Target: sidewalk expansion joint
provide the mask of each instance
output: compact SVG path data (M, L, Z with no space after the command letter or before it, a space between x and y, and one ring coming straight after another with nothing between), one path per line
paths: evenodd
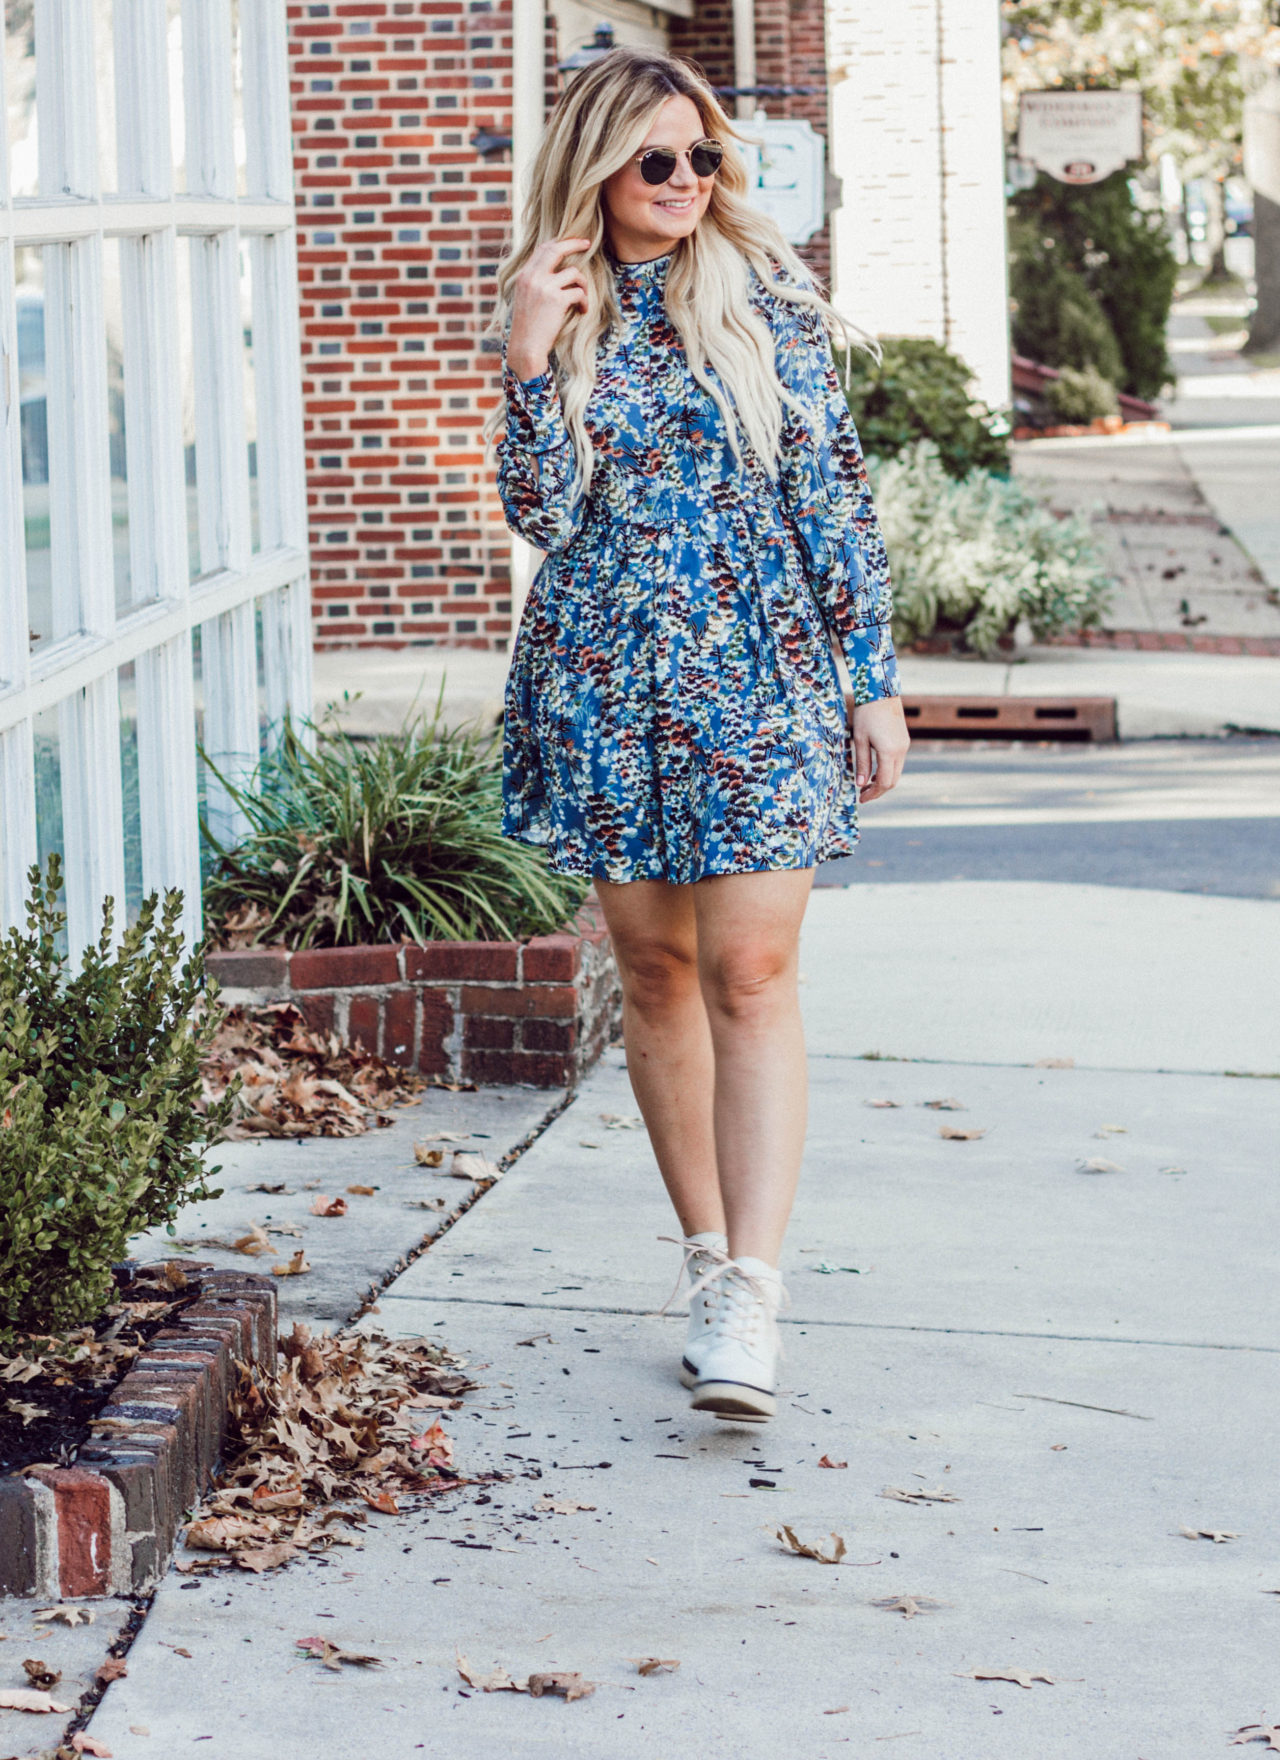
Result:
M1001 1337L1059 1342L1082 1342L1161 1348L1219 1351L1280 1355L1280 1345L1253 1344L1203 1340L1137 1338L1129 1335L1081 1334L1008 1328L929 1325L901 1322L883 1322L779 1315L778 1323L785 1326L981 1337ZM546 1301L472 1297L445 1294L396 1296L388 1292L383 1300L553 1312L606 1317L682 1320L684 1315L664 1316L655 1310L630 1307L558 1304Z

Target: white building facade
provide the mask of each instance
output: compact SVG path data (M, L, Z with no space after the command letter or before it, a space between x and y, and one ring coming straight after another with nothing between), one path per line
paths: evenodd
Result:
M1010 387L999 0L829 0L828 23L832 171L843 181L842 207L833 215L833 281L835 302L844 315L873 335L929 337L946 344L974 370L976 395L997 408L1009 405Z
M103 897L115 898L118 926L145 890L182 887L188 936L200 932L197 737L224 775L246 777L288 710L310 713L310 640L285 19L282 0L13 0L5 7L5 137L0 139L0 923L21 921L28 865L56 849L63 856L71 952L97 936ZM235 807L210 771L205 777L209 821L224 837L238 829Z

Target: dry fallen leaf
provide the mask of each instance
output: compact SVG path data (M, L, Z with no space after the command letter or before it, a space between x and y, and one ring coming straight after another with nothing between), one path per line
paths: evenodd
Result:
M391 1515L397 1515L401 1512L395 1499L390 1493L383 1491L366 1492L362 1493L364 1502L371 1508L381 1513Z
M256 1574L290 1562L295 1557L302 1556L301 1549L289 1541L281 1541L260 1547L243 1548L235 1552L234 1562L237 1567Z
M587 1697L595 1692L595 1683L586 1681L580 1673L563 1671L531 1674L528 1678L527 1690L531 1696L538 1697L550 1694L561 1696L569 1701Z
M418 1147L429 1145L433 1143L445 1143L456 1144L466 1142L470 1140L471 1133L447 1130L442 1130L428 1133L415 1145L415 1151Z
M987 1127L975 1128L963 1128L944 1124L939 1127L939 1136L945 1140L964 1141L976 1140L985 1136Z
M1035 1061L1031 1067L1049 1069L1072 1069L1076 1066L1074 1058L1046 1057Z
M678 1659L664 1659L653 1657L630 1657L626 1659L631 1661L636 1665L637 1671L641 1676L650 1676L661 1673L670 1673L675 1671L681 1666Z
M900 1109L900 1103L890 1098L870 1098L863 1101L864 1106L876 1109Z
M893 1487L885 1487L879 1495L883 1498L912 1504L953 1503L961 1501L959 1497L946 1491L942 1487L932 1491L924 1489L904 1489Z
M1103 1124L1092 1134L1097 1138L1105 1138L1114 1134L1128 1134L1127 1127L1119 1124Z
M871 1605L886 1611L899 1612L906 1618L910 1619L920 1614L934 1611L945 1604L927 1597L906 1594L895 1597L886 1597L872 1601Z
M277 1251L271 1243L264 1228L257 1224L251 1224L248 1233L232 1242L232 1250L250 1256L270 1255L275 1256Z
M73 1707L54 1700L49 1693L40 1690L10 1688L0 1690L0 1709L36 1713L68 1713Z
M414 1145L414 1161L419 1165L430 1167L438 1167L442 1165L444 1158L444 1150L439 1148L431 1148L425 1143L419 1142Z
M455 1651L457 1671L466 1684L476 1690L488 1693L501 1691L524 1692L528 1688L515 1683L505 1669L499 1668L487 1674L475 1669L461 1653Z
M322 1217L341 1217L346 1215L348 1211L348 1206L345 1198L341 1196L330 1198L324 1195L319 1195L314 1199L311 1209L311 1214Z
M62 1678L61 1670L52 1670L47 1663L37 1659L26 1659L21 1663L30 1687L47 1691L51 1690Z
M252 1507L256 1513L262 1514L303 1507L306 1501L305 1495L299 1485L273 1488L269 1485L261 1485L254 1488L252 1495Z
M1280 1725L1265 1726L1261 1725L1242 1726L1235 1732L1232 1741L1227 1745L1240 1745L1261 1741L1267 1744L1269 1751L1280 1752Z
M946 1097L920 1103L927 1109L938 1111L958 1111L967 1110L966 1104L954 1097Z
M1053 1679L1046 1674L1023 1669L1011 1668L1000 1670L980 1670L976 1669L959 1674L956 1678L969 1678L980 1681L1007 1681L1028 1689L1037 1681L1046 1684L1054 1684Z
M1238 1532L1201 1528L1193 1529L1181 1526L1178 1531L1179 1535L1193 1540L1200 1539L1210 1540L1214 1543L1224 1543L1239 1536Z
M1124 1171L1123 1166L1100 1157L1080 1158L1076 1164L1078 1172L1089 1174L1099 1174L1120 1173Z
M65 1605L36 1611L33 1615L35 1622L54 1621L73 1627L83 1624L93 1624L97 1615L94 1610Z
M568 1514L584 1511L595 1511L598 1506L571 1500L557 1501L548 1496L544 1496L533 1505L536 1511L547 1513Z
M450 1177L471 1180L478 1182L493 1181L501 1178L501 1170L483 1155L478 1153L465 1151L455 1151L449 1171Z
M836 1470L847 1469L848 1465L847 1461L841 1461L833 1460L829 1455L824 1453L817 1463L819 1468L836 1469Z
M846 1544L842 1536L834 1532L830 1536L832 1547L830 1553L825 1553L818 1547L807 1545L799 1540L791 1527L784 1525L776 1531L776 1537L784 1548L800 1556L826 1564L838 1564L846 1554Z
M274 1195L293 1195L292 1190L285 1182L260 1182L246 1186L244 1190L248 1193L262 1193Z
M100 1760L112 1760L112 1751L105 1744L83 1731L78 1731L71 1737L71 1747L75 1753L88 1755Z
M5 1402L7 1410L22 1418L24 1428L33 1421L48 1415L47 1409L34 1403L11 1399Z
M602 1113L598 1116L608 1129L619 1130L640 1130L644 1128L643 1118L637 1115L618 1115L610 1113Z
M96 1678L99 1683L105 1685L113 1681L125 1678L129 1672L125 1658L108 1656L96 1671Z
M304 1251L300 1248L291 1257L286 1264L273 1266L272 1270L274 1275L282 1277L303 1275L311 1271L312 1267L306 1259Z
M351 1184L346 1189L347 1193L352 1195L371 1196L376 1194L377 1188L368 1185L358 1184Z
M381 1659L372 1655L345 1652L322 1636L313 1636L295 1641L296 1647L331 1671L340 1672L343 1664L360 1667L379 1668L383 1666Z

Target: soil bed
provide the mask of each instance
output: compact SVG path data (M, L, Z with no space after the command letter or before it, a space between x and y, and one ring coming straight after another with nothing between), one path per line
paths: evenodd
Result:
M129 1264L116 1268L118 1295L95 1323L59 1334L23 1335L0 1350L0 1476L20 1473L34 1466L65 1467L73 1464L93 1421L151 1338L198 1297L198 1286L187 1289L185 1275L175 1266L156 1265L139 1268Z

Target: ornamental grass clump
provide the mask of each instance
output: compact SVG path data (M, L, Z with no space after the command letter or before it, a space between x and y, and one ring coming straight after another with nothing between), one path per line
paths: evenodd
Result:
M949 475L932 443L922 442L895 458L872 464L878 513L894 574L894 638L906 645L942 629L954 631L963 648L990 655L1002 638L1024 619L1037 639L1098 624L1108 606L1113 586L1087 517L1074 515L1061 519L1018 482L975 471L958 481Z
M524 938L557 931L572 919L586 895L583 881L550 871L541 850L503 837L500 736L444 725L438 706L434 716L409 722L398 735L356 741L327 722L285 725L278 746L263 759L250 784L240 788L221 780L249 826L237 846L225 849L203 828L217 860L205 887L205 908L212 932L235 946L282 943L293 949L385 942Z
M172 1220L182 1203L214 1196L202 1152L223 1133L234 1096L203 1109L199 1061L217 1026L199 951L184 959L181 892L149 896L117 944L112 934L113 900L104 901L102 936L82 954L78 973L58 947L66 917L56 908L62 879L56 855L44 876L33 866L26 934L14 927L0 943L0 1339L35 1330L55 1331L95 1319L110 1297L113 1265L123 1259L132 1234Z

